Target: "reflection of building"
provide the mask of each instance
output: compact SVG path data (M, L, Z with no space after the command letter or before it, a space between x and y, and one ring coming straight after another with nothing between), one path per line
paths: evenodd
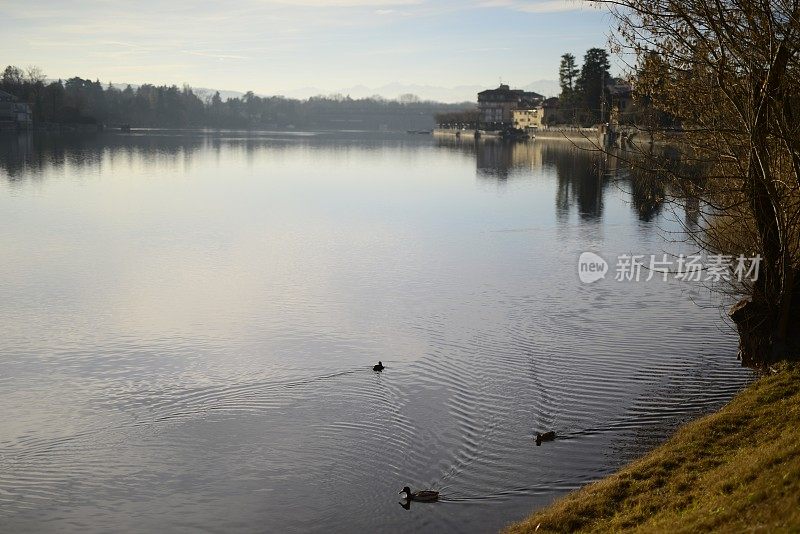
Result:
M543 112L542 108L515 109L512 111L513 124L514 128L525 130L530 129L537 129L541 127L543 123L542 120Z
M627 159L620 159L610 154L580 148L570 143L549 140L521 143L507 143L496 139L446 136L437 138L437 146L444 149L456 151L469 158L475 158L476 174L480 179L503 184L511 180L532 180L542 176L555 181L555 210L557 221L568 224L573 213L583 221L602 220L606 209L606 198L610 190L627 190L630 195L630 205L639 220L646 222L656 220L661 216L669 194L661 180L643 176L631 167ZM700 212L699 201L691 199L685 204L686 224L691 228L697 226Z
M493 140L489 142L482 142L477 144L475 148L476 152L476 168L478 176L503 180L507 179L513 166L512 155L510 150L506 143L497 142Z
M25 103L19 103L17 97L4 91L0 90L0 130L27 128L32 123L31 108Z
M534 92L528 92L516 89L512 90L508 85L503 84L496 89L482 91L478 93L478 102L480 126L485 129L498 129L513 126L513 110L523 108L531 109L537 107L543 99L542 95Z
M477 175L483 177L505 180L515 175L527 177L532 169L542 168L542 149L540 144L530 143L505 143L495 140L487 140L476 143L475 148Z

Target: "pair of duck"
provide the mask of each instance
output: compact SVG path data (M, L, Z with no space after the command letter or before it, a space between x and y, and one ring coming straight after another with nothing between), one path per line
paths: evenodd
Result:
M438 491L428 490L422 490L414 492L406 485L399 493L406 502L404 506L406 508L410 501L423 502L434 502L438 501L440 495ZM378 364L374 365L372 369L376 372L382 372L385 368L385 367L380 360Z
M399 492L406 501L431 502L436 502L439 498L439 492L431 490L424 490L413 492L407 485ZM553 431L549 431L544 433L537 433L535 440L537 446L540 446L544 442L555 440L557 434Z

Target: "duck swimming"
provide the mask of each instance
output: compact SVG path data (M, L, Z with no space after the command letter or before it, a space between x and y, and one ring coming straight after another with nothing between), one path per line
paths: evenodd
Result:
M535 440L537 446L540 446L542 442L551 441L555 440L556 436L555 431L548 431L543 434L537 433Z
M439 497L439 492L431 490L423 490L415 492L411 492L410 488L406 485L400 493L401 495L405 494L404 498L410 501L427 502L434 502L438 501Z
M373 371L381 372L385 367L382 363L380 360L377 364L373 366Z

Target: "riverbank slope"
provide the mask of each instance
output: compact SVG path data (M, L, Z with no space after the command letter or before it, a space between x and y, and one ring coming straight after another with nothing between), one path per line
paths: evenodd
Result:
M759 379L739 394L726 406L717 412L682 426L670 440L644 457L606 478L588 485L506 529L505 534L553 532L610 532L623 530L645 532L748 531L796 531L800 529L800 366L784 366L772 374Z

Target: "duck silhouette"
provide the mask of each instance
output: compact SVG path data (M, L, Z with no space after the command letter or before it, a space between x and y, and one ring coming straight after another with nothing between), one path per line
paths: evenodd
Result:
M542 442L551 441L555 440L557 434L553 431L549 431L544 433L537 433L535 440L537 446L540 446Z
M380 372L385 368L385 367L380 360L377 364L373 366L373 371Z
M439 497L439 492L431 490L423 490L415 492L412 492L408 486L406 486L399 492L402 496L404 493L404 499L409 501L426 502L434 502L438 501Z

